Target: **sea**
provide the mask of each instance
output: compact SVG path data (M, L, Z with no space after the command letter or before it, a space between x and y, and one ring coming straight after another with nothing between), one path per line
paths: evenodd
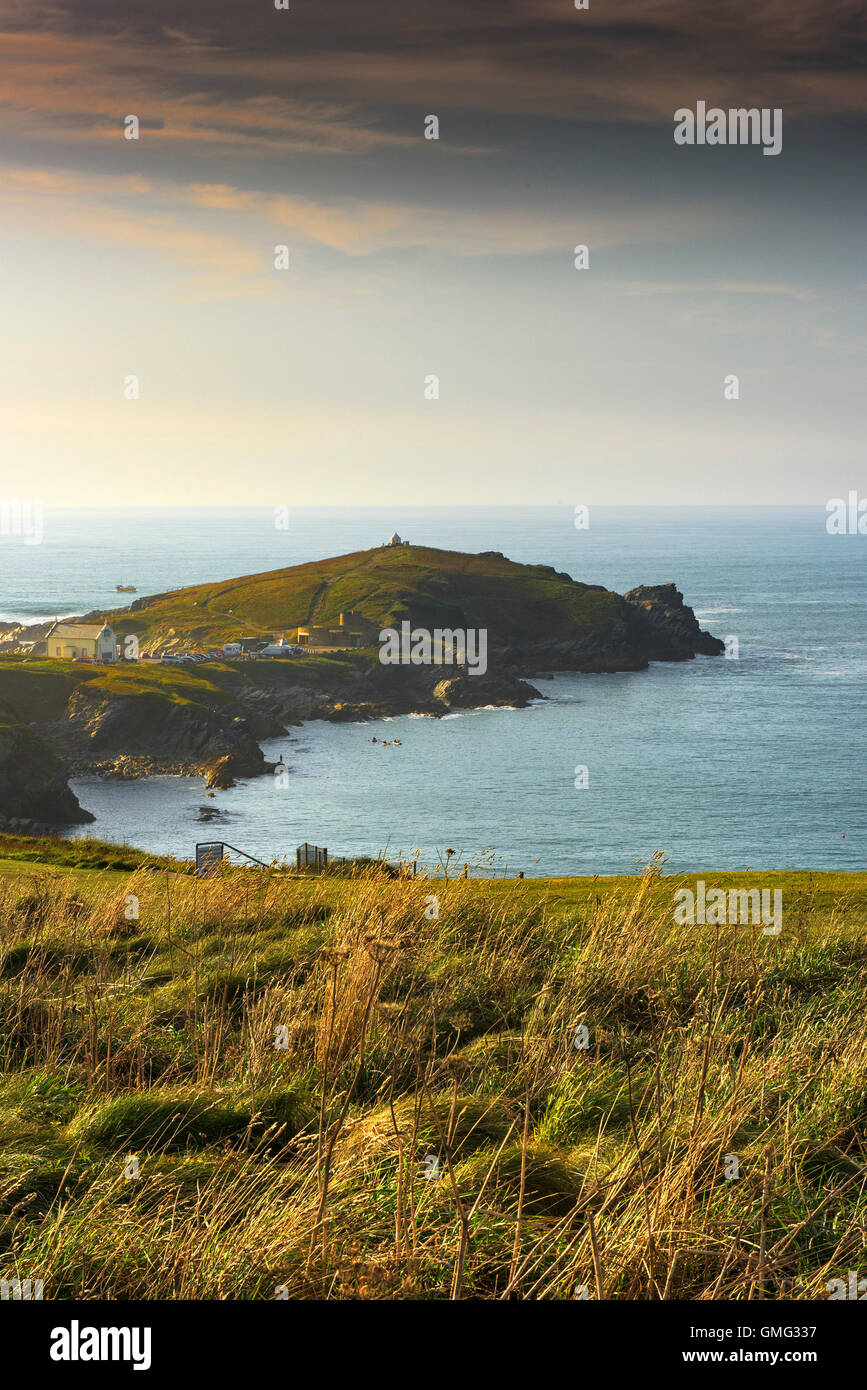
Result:
M283 758L289 775L251 779L208 800L201 779L160 777L128 782L76 777L71 785L97 822L70 830L189 859L197 842L221 840L262 861L294 861L296 847L304 842L326 847L332 856L416 857L423 867L470 865L470 873L541 876L633 873L660 851L670 871L762 869L867 870L867 536L828 534L824 507L597 507L580 530L571 507L406 508L399 505L369 508L299 508L286 516L265 508L46 510L40 536L0 535L0 620L32 622L118 606L117 584L135 585L139 596L195 583L254 573L375 546L395 532L414 543L466 551L496 550L517 561L549 564L577 578L622 592L636 585L674 581L707 629L728 641L730 655L651 665L648 670L610 675L561 674L537 684L543 698L523 710L486 708L434 718L409 716L368 723L308 722L262 745L269 759ZM219 812L211 822L200 820L202 806Z

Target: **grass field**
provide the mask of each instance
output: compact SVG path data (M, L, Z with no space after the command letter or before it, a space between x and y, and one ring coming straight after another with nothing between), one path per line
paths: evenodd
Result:
M706 873L707 885L781 888L785 921L778 937L751 926L676 926L674 890L695 880L670 877L658 862L637 878L483 881L389 878L373 869L348 879L240 871L203 883L181 866L99 842L0 840L0 1276L44 1279L45 1298L510 1298L698 1299L824 1298L826 1281L859 1266L867 1221L867 875Z

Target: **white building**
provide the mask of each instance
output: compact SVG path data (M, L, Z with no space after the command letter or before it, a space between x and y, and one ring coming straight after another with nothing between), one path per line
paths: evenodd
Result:
M102 625L65 622L55 622L46 635L46 656L55 658L68 659L83 658L103 662L114 662L117 657L117 637L106 622Z

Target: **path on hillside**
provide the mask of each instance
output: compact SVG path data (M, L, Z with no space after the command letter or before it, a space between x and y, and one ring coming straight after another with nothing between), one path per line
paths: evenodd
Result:
M311 602L307 622L308 626L314 625L329 593L333 580L327 576L317 589ZM376 551L363 562L352 569L343 571L336 577L342 580L356 574L360 571L371 566L377 558Z

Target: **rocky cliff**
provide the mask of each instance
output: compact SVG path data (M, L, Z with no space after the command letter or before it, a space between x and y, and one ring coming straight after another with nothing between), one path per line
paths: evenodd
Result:
M643 669L652 661L680 661L693 659L697 655L716 655L724 651L724 643L701 628L691 607L684 603L683 596L673 582L659 585L636 587L622 596L605 593L608 598L615 600L600 616L600 621L582 631L552 637L526 638L519 642L492 643L493 659L506 660L518 667L548 666L554 669L592 673Z
M211 708L206 703L165 698L154 692L125 694L93 684L81 684L71 695L64 718L44 727L45 734L55 746L62 747L73 772L95 771L108 776L135 776L146 772L207 773L219 763L223 770L213 784L228 785L229 768L233 776L254 776L270 770L257 740L282 732L282 722L263 713L251 721L232 701Z
M635 609L636 616L633 620L638 641L648 651L650 660L688 660L696 654L717 655L724 651L724 642L701 629L692 609L684 603L683 595L672 581L661 585L636 587L625 594L623 599Z
M94 817L82 808L67 783L68 771L51 747L28 726L19 720L6 702L0 702L0 822L4 827L32 831L63 824L80 824L92 822Z

